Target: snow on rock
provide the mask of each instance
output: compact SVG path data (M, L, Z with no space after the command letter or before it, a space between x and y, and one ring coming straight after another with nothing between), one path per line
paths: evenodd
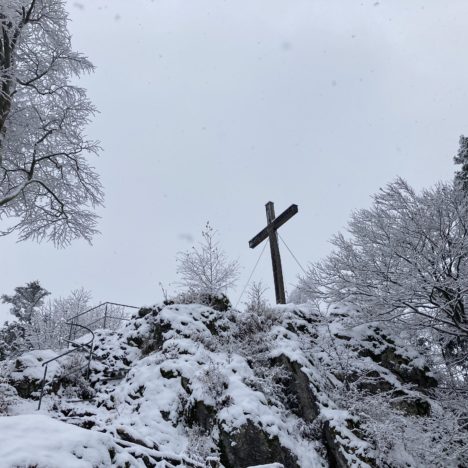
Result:
M40 380L43 378L44 370L43 363L56 357L57 353L51 350L35 350L23 354L15 360L14 365L11 369L11 376L17 380L24 378L27 378L35 380ZM50 363L48 372L53 375L59 371L60 365L56 360L55 362Z
M137 348L128 344L123 338L123 334L121 331L101 330L95 331L94 348L94 358L91 363L90 369L91 373L91 381L98 386L109 380L122 378L129 370L132 364L138 360L141 356L141 351Z
M276 462L273 456L283 457L295 466L325 466L322 456L318 453L316 441L307 441L296 433L301 418L295 415L287 415L279 401L275 405L258 384L258 379L246 353L233 350L236 345L229 337L237 325L235 314L228 318L225 314L203 305L185 304L174 304L166 306L156 306L136 315L120 334L100 333L96 341L99 345L96 362L92 366L93 378L96 382L98 411L94 418L95 429L104 430L114 437L151 449L200 462L213 455L222 457L235 439L254 434L264 446L263 462ZM119 381L114 381L112 386L99 385L97 375L103 375L116 364L113 358L123 346L129 372ZM76 417L74 410L66 415Z
M44 373L44 368L43 363L57 356L57 353L51 350L35 350L23 354L10 362L6 368L6 372L8 376L9 383L15 387L19 395L24 398L28 398L33 396L37 397ZM48 365L48 374L51 378L60 373L61 369L61 363L54 361Z
M88 431L72 425L61 422L44 415L36 414L25 415L6 417L0 417L0 432L2 440L0 446L0 466L6 468L22 466L26 467L33 466L37 468L83 468L111 466L112 462L111 452L116 449L110 437L104 434Z
M139 310L119 331L96 331L94 354L89 385L93 386L94 398L90 401L67 401L62 391L48 396L49 414L62 422L40 415L2 418L0 428L2 433L17 425L16 431L34 435L42 423L51 436L40 435L37 444L38 454L53 450L54 436L63 441L70 462L59 466L124 466L122 461L127 457L131 466L173 466L196 467L208 466L272 468L368 467L377 465L376 445L361 427L362 422L354 408L343 399L345 382L356 384L354 390L364 394L394 391L398 393L398 408L419 417L431 410L423 391L431 383L421 358L410 349L405 349L376 326L348 327L345 323L350 312L343 309L326 319L310 306L286 305L256 312L218 311L205 305L189 304L160 304ZM23 356L21 362L31 364L15 371L32 376L48 354ZM83 465L87 456L95 465ZM346 357L346 366L339 364Z
M250 466L246 468L284 468L284 465L283 465L279 463L271 463L273 464L269 464Z

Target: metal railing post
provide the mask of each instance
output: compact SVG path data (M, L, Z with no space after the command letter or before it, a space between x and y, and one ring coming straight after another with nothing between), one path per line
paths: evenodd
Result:
M44 371L44 373L42 381L41 391L39 400L38 407L37 409L40 410L43 396L44 392L45 384L48 367L46 364Z
M104 321L103 326L104 330L106 327L107 319L108 303L106 303L105 306Z
M74 323L74 319L72 318L71 322L70 320L70 325L68 341L70 342L72 339L72 334Z
M72 353L74 353L89 346L89 351L87 367L87 374L88 380L90 375L90 366L93 353L94 343L95 336L93 331L85 326L78 324L71 324L84 329L90 333L92 337L91 340L86 343L75 343L77 346L69 350L42 363L42 367L44 367L44 373L42 381L41 390L38 406L37 410L40 410L43 396L44 394L47 375L48 369L48 364ZM83 371L84 369L84 365L79 368ZM57 376L54 374L53 379Z
M89 381L90 375L90 365L92 358L93 351L94 345L94 336L93 334L93 338L90 345L90 349L89 353L87 371L87 378Z

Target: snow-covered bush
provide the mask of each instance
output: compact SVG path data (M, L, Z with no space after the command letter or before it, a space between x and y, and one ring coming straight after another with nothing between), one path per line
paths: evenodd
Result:
M214 440L215 438L212 434L208 434L197 426L187 429L188 443L187 451L194 460L199 462L205 464L206 460L210 458L214 460L218 459L219 450Z
M246 381L249 386L265 395L268 401L282 406L283 402L293 396L284 394L284 383L288 376L283 367L274 365L270 349L274 346L270 332L277 326L281 326L283 319L281 310L270 307L256 295L255 301L251 302L245 312L232 311L220 320L218 325L220 329L218 343L218 348L226 352L228 356L239 355L246 359L249 365L254 371Z
M197 378L202 386L204 387L209 400L213 402L215 406L218 406L222 401L225 391L228 386L228 380L222 368L221 364L214 362L210 360L197 376Z
M432 413L423 418L409 415L403 411L396 410L392 403L395 397L384 392L379 394L366 395L361 392L353 392L347 392L347 408L360 419L361 429L366 432L366 437L374 443L378 466L384 466L390 459L394 467L403 468L408 466L451 467L465 466L468 461L468 434L459 424L459 419L451 412L434 402L432 406Z
M268 288L264 286L261 281L258 282L253 282L246 293L248 298L245 304L246 311L259 314L267 310L269 307L268 301L265 298L265 293Z
M11 405L18 401L18 394L15 388L9 384L4 381L0 377L0 416L7 414L9 409Z
M6 322L2 328L0 328L0 361L16 356L28 350L32 349L32 347L26 325L18 322Z
M15 403L18 399L18 394L15 388L9 384L10 370L4 362L0 362L0 416L7 414L10 406Z
M89 398L93 393L88 381L86 379L88 372L88 357L81 354L71 354L61 366L60 373L56 376L56 380L58 380L63 388L63 396L67 398Z
M168 302L172 303L183 304L203 304L211 307L219 311L226 311L231 308L231 303L228 297L224 294L218 294L214 295L206 293L198 292L192 290L188 291L182 292L171 298Z
M391 323L360 323L360 312L349 308L336 306L322 314L317 339L317 368L328 377L326 392L340 408L346 409L355 418L356 430L372 445L378 466L385 466L400 467L415 466L454 467L466 464L468 453L468 434L466 430L467 412L463 396L455 394L444 386L439 387L425 360L403 337L396 336Z

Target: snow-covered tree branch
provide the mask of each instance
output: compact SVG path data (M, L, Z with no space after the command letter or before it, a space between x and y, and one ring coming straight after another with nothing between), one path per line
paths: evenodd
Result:
M49 295L50 293L40 285L39 281L31 281L24 286L16 287L15 290L15 294L11 296L5 294L0 297L3 303L11 304L10 312L22 323L31 323L33 317L37 312L38 309L43 305L45 297Z
M433 345L440 347L446 361L455 364L466 363L468 348L468 319L466 309L466 299L468 291L468 237L467 212L463 193L451 184L441 184L417 194L403 179L398 179L379 192L374 198L373 207L354 212L348 227L349 235L338 234L333 240L335 250L326 260L310 267L308 274L302 279L301 288L314 297L332 302L349 303L360 309L368 320L390 320L406 329L417 331L416 336L434 335Z
M89 241L96 232L96 215L93 210L103 202L102 187L98 176L87 160L88 155L97 155L99 148L97 142L88 139L83 130L95 111L84 90L72 84L72 79L93 70L93 65L82 55L72 50L67 24L68 20L62 0L8 0L0 5L0 218L4 223L7 218L11 221L0 233L4 235L16 231L20 239L50 240L57 246L65 245L75 238L83 238Z

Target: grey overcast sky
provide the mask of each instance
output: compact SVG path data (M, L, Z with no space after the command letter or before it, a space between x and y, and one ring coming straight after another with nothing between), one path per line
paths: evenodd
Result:
M101 141L104 151L96 164L106 189L106 207L101 212L100 232L92 247L80 241L61 251L47 244L17 243L15 237L1 238L2 264L0 293L11 293L15 286L37 279L57 297L81 286L91 290L96 301L109 300L138 305L157 302L162 296L157 282L174 291L176 252L190 248L208 219L219 232L221 244L244 267L239 287L231 296L235 303L259 252L248 249L248 240L265 225L264 203L273 200L278 214L292 203L299 204L299 213L281 229L281 235L304 265L329 253L331 235L344 227L352 210L370 205L370 195L400 174L418 189L452 177L459 135L467 132L468 62L466 58L468 1L464 0L379 0L191 0L69 0L74 47L87 55L97 67L96 73L80 81L100 111L89 129L89 134ZM283 248L282 253L286 282L290 291L300 269ZM269 286L270 299L274 299L269 255L264 256L255 277Z

